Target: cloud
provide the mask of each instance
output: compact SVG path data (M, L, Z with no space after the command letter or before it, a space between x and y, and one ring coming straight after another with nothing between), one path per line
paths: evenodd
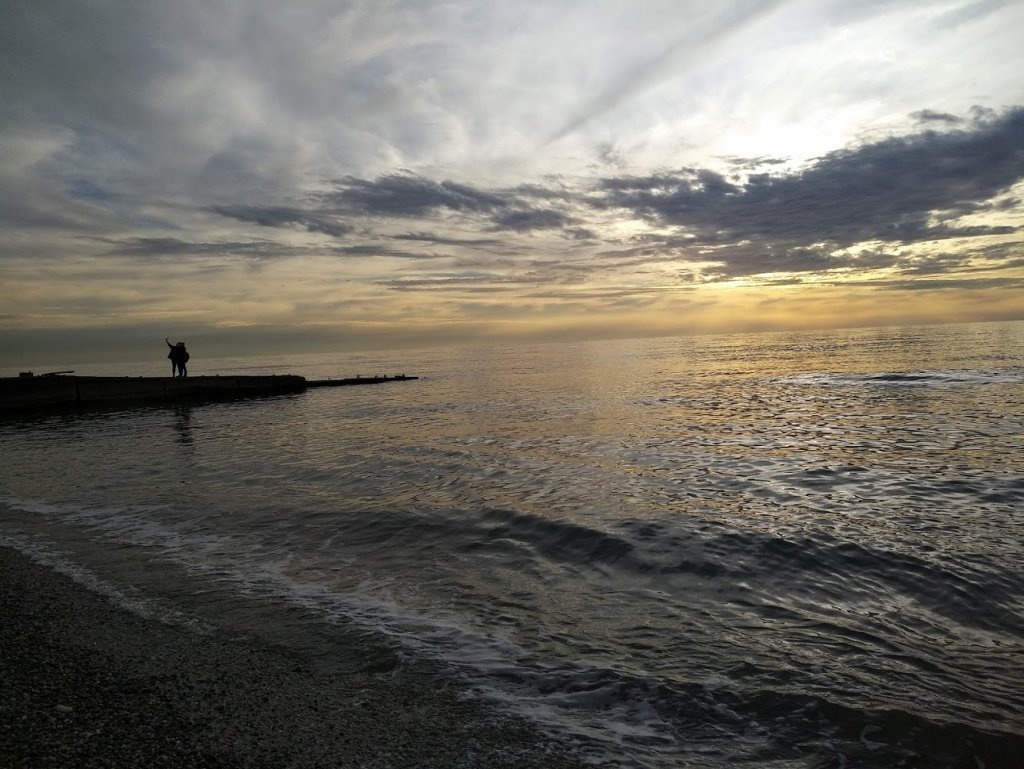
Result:
M329 214L375 218L424 219L438 218L445 211L477 218L481 222L490 221L492 231L508 231L524 233L539 230L565 230L568 237L583 238L593 235L588 230L575 227L579 221L569 214L550 208L539 208L524 204L527 199L556 200L578 200L578 195L560 187L546 189L539 185L526 185L513 188L485 188L451 180L435 181L410 173L384 175L375 179L364 179L351 176L336 181L334 191L320 197L317 220ZM496 245L501 240L444 238L441 242L463 245ZM436 236L421 234L394 235L395 238L437 240ZM289 218L298 218L290 210Z
M324 196L324 203L337 206L340 210L367 215L412 218L424 218L442 209L460 212L487 213L509 206L509 200L497 194L476 189L468 185L450 181L436 182L414 174L388 174L377 179L370 180L349 176L337 181L335 191Z
M553 210L519 209L504 212L497 214L494 219L496 229L512 230L521 232L542 229L562 229L576 221L571 217Z
M340 237L352 233L355 228L350 224L315 213L288 206L219 205L211 207L212 211L223 216L268 227L297 227L313 233L320 233L336 237Z
M426 260L444 258L448 255L435 253L413 252L375 244L362 244L333 248L333 253L349 256L386 257L420 260Z
M423 232L415 232L395 235L391 236L395 239L425 242L441 245L478 247L479 248L500 245L505 242L497 238L462 238L443 236L438 234Z
M680 72L697 66L745 28L782 5L784 0L771 0L767 2L745 2L719 5L715 15L704 16L689 9L691 17L684 33L653 55L648 54L632 65L615 72L598 92L583 104L560 126L549 136L546 143L552 143L557 141L624 103L630 98L644 92L663 79L679 76Z
M957 225L949 223L962 215L987 210L993 198L1024 179L1024 108L1014 108L1001 116L973 124L969 129L895 137L851 149L830 153L800 172L787 175L752 174L742 183L705 169L685 169L640 177L626 176L604 178L592 205L627 210L649 221L678 227L702 243L774 242L796 246L825 242L835 249L873 240L908 243L945 238L1014 233L1015 226Z
M774 166L786 165L789 161L785 158L763 156L747 158L731 157L725 159L734 170L748 172L768 166Z
M962 122L962 118L948 113L944 113L926 109L912 112L910 116L921 123L935 122L949 124L957 124Z

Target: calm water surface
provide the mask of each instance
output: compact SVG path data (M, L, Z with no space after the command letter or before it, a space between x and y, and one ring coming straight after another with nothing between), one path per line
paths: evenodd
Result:
M1024 516L1024 323L1010 323L462 349L367 356L328 355L257 361L204 359L194 350L190 373L419 374L418 381L233 402L4 419L0 424L0 543L12 544L139 611L190 625L295 646L328 666L345 626L432 660L504 707L579 742L586 756L618 766L927 767L1009 767L1024 751L1024 584L1020 527ZM153 362L129 368L132 373L165 373L159 348ZM122 366L79 373L126 373Z

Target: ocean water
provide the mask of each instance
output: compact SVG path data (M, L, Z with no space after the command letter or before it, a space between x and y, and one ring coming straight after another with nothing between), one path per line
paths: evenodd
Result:
M259 360L207 360L194 351L190 373L293 373L315 377L407 372L418 381L216 403L125 408L0 418L0 539L140 613L194 628L294 647L330 669L333 653L358 637L399 651L431 661L506 711L528 716L544 729L578 743L583 757L621 767L1011 767L1024 758L1024 322L471 348L354 356L325 355ZM151 362L78 373L165 373L160 349Z

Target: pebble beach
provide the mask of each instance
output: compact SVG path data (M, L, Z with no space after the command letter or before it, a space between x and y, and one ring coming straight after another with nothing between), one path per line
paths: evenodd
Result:
M457 684L412 659L390 660L386 652L354 645L329 670L290 651L255 646L243 639L225 639L135 616L13 550L0 547L0 579L3 585L0 630L0 764L9 767L149 767L251 769L266 767L539 767L563 769L579 766L567 749L550 741L525 722L493 714Z

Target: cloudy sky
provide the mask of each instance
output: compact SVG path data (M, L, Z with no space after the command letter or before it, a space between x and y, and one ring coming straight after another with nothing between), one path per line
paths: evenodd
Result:
M506 339L634 336L721 331L1024 318L1024 45L1024 1L978 0L293 0L3 0L0 17L0 365L105 349L144 350L169 334L226 354L262 350L372 348Z

